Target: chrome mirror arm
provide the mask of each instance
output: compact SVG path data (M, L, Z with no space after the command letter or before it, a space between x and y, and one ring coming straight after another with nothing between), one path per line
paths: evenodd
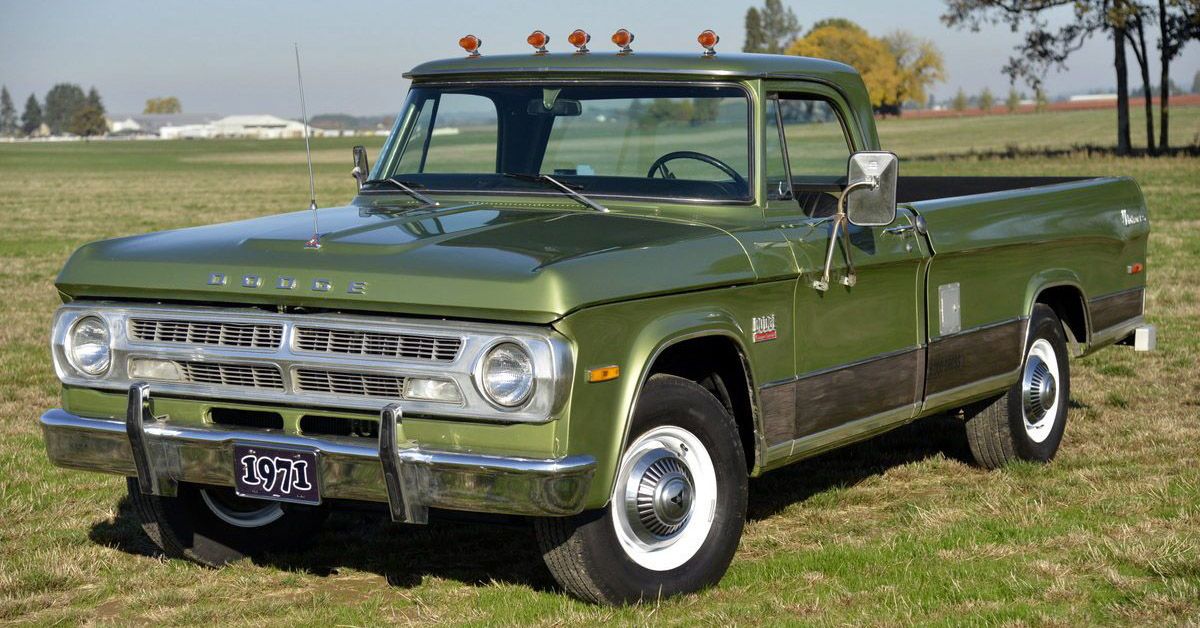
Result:
M846 259L847 273L840 283L850 287L856 285L856 276L852 259L845 206L846 200L850 193L860 188L875 189L878 185L878 177L872 177L849 185L839 197L837 211L834 216L833 224L829 240L822 277L813 281L812 287L817 290L823 292L828 290L831 272L832 259L837 245L840 228L843 244L843 252Z

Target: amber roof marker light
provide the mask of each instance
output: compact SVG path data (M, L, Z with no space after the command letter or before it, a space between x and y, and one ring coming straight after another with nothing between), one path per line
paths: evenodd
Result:
M698 43L704 48L703 56L708 57L716 55L715 46L719 41L719 37L712 29L707 29L702 31L697 38Z
M581 29L575 29L568 37L568 43L576 47L576 54L585 54L591 51L586 47L591 38L587 32Z
M480 56L479 48L482 46L482 40L478 37L472 34L468 34L459 39L459 45L467 52L469 57L476 57Z
M550 40L550 38L547 34L540 30L535 30L526 39L527 43L535 49L535 55L542 55L547 54L548 51L546 47Z
M635 37L633 33L626 29L622 28L613 33L611 37L612 42L619 47L618 54L628 54L633 52L630 44L634 41Z

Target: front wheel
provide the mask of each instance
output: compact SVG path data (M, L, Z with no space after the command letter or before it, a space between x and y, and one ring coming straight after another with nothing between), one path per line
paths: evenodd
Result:
M648 380L635 410L629 443L619 465L609 507L568 518L540 518L534 526L547 566L561 585L574 596L597 603L620 604L693 592L718 582L726 570L738 545L745 519L747 496L747 477L745 457L735 421L711 393L690 380L659 374Z
M137 478L127 478L128 495L140 519L143 530L168 557L184 558L206 566L219 567L239 559L268 551L292 549L304 545L318 532L328 513L327 508L295 505L240 497L230 488L181 484L175 497L148 495L141 492Z

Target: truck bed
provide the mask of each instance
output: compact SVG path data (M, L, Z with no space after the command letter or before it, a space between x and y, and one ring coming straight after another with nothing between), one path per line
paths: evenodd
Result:
M957 197L996 192L1017 190L1087 180L1089 177L1030 177L978 176L901 176L898 181L897 198L898 203L909 203L935 199Z

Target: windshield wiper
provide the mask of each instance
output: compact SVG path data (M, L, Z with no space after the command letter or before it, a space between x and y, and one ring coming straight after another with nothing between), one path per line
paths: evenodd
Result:
M576 186L570 186L546 174L503 173L503 176L516 179L547 184L557 188L582 204L594 210L604 213L609 212L609 209L587 197L581 193L577 191Z
M390 177L385 179L375 179L364 182L364 185L377 185L385 183L390 184L427 206L432 207L436 207L440 205L437 201L419 192L414 189L418 184L401 180L395 177Z

